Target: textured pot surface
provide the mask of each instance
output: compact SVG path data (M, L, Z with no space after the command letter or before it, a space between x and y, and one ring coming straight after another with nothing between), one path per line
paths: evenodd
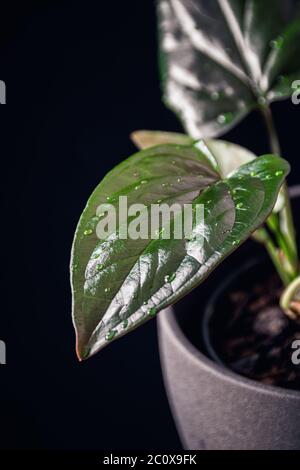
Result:
M160 351L164 377L170 404L182 442L186 449L231 450L283 450L294 449L300 450L300 392L287 390L260 384L254 381L244 378L213 362L200 352L189 340L184 334L177 320L174 309L170 308L160 314L158 319Z

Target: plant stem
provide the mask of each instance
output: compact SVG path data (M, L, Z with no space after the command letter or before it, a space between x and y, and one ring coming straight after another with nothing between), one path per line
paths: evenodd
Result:
M268 132L269 142L270 140L270 146L273 153L279 156L281 156L281 149L274 123L271 110L270 108L265 106L261 106L260 109L266 125Z
M275 245L272 239L265 228L261 227L259 230L260 241L265 247L276 269L279 276L283 282L284 286L288 286L290 283L290 278L284 267L280 258L280 253L278 249Z
M281 297L280 301L280 305L283 311L292 319L299 319L300 313L300 309L299 311L300 305L299 297L300 285L300 277L298 277L286 288Z
M285 257L285 267L289 281L288 283L293 281L299 274L299 265L296 238L296 234L293 220L293 216L286 181L282 188L283 206L279 213L279 217L273 213L268 222L269 226L274 233L281 249ZM267 128L271 149L273 153L280 156L281 154L281 150L279 141L270 108L265 106L261 106L260 110ZM276 218L275 225L271 218L271 217ZM282 264L282 259L278 261Z

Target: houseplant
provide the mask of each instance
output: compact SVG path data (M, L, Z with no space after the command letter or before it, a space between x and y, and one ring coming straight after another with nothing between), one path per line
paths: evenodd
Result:
M251 236L267 250L280 280L281 314L296 325L299 315L299 262L293 216L285 179L290 169L289 164L282 158L270 108L271 101L287 98L297 91L297 80L300 76L300 59L299 50L300 20L296 13L297 2L242 0L162 0L158 2L161 62L166 101L179 114L188 134L141 131L133 134L133 139L142 150L120 164L108 174L92 194L79 221L73 244L71 267L73 298L73 317L77 335L77 353L80 360L88 358L106 345L129 332L178 300L206 279L217 266ZM214 364L190 347L170 311L160 318L162 355L173 408L186 446L202 448L259 448L294 448L300 440L298 422L300 406L300 392L284 391L238 377L222 366ZM238 123L249 111L259 111L265 121L270 140L272 154L257 157L247 150L225 141L214 139ZM173 206L179 206L168 221L168 231L164 220L160 220L152 231L152 207ZM180 237L175 236L176 224L185 224L182 217L188 204L192 209L192 227ZM277 414L276 434L272 430L275 409ZM197 217L197 206L203 207L202 218ZM246 423L250 424L246 436L241 432ZM235 432L225 431L229 421ZM188 417L188 422L180 414L181 408ZM222 400L223 389L229 402ZM176 384L171 378L177 371ZM208 436L202 437L204 426ZM207 341L213 350L213 341ZM254 435L255 425L259 431Z

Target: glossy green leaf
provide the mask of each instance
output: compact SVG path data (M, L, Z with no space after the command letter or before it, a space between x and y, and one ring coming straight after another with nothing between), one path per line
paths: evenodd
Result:
M77 352L80 359L87 358L112 341L125 334L154 316L158 311L174 302L203 281L216 266L262 224L274 206L279 189L289 169L288 163L278 157L266 155L244 165L223 179L212 163L199 148L174 145L163 145L141 151L123 162L111 171L94 191L79 221L73 244L71 267L73 298L73 315L77 336ZM151 204L179 204L181 208L189 202L195 210L197 204L204 204L204 221L197 221L194 216L192 233L188 237L174 238L174 228L182 214L178 212L171 220L171 239L165 239L165 232L160 226L154 237L142 239L122 239L121 234L125 223L121 222L109 235L99 239L97 235L99 224L103 216L97 209L100 204L108 201L117 209L120 196L128 196L128 205L139 202L147 206L140 215L149 222ZM128 222L137 222L137 217L131 216Z
M300 78L300 20L297 1L288 0L158 0L161 66L166 102L181 118L189 135L195 138L218 136L227 131L255 107L263 106L273 101L290 97L295 91L292 86L294 81Z

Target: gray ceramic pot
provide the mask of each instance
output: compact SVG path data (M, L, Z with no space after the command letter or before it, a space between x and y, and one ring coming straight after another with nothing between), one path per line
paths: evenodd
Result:
M210 360L197 349L182 332L173 309L169 308L160 315L158 320L160 352L165 384L170 404L179 434L185 449L232 450L283 450L294 449L300 450L300 393L266 385L247 379L238 375Z

